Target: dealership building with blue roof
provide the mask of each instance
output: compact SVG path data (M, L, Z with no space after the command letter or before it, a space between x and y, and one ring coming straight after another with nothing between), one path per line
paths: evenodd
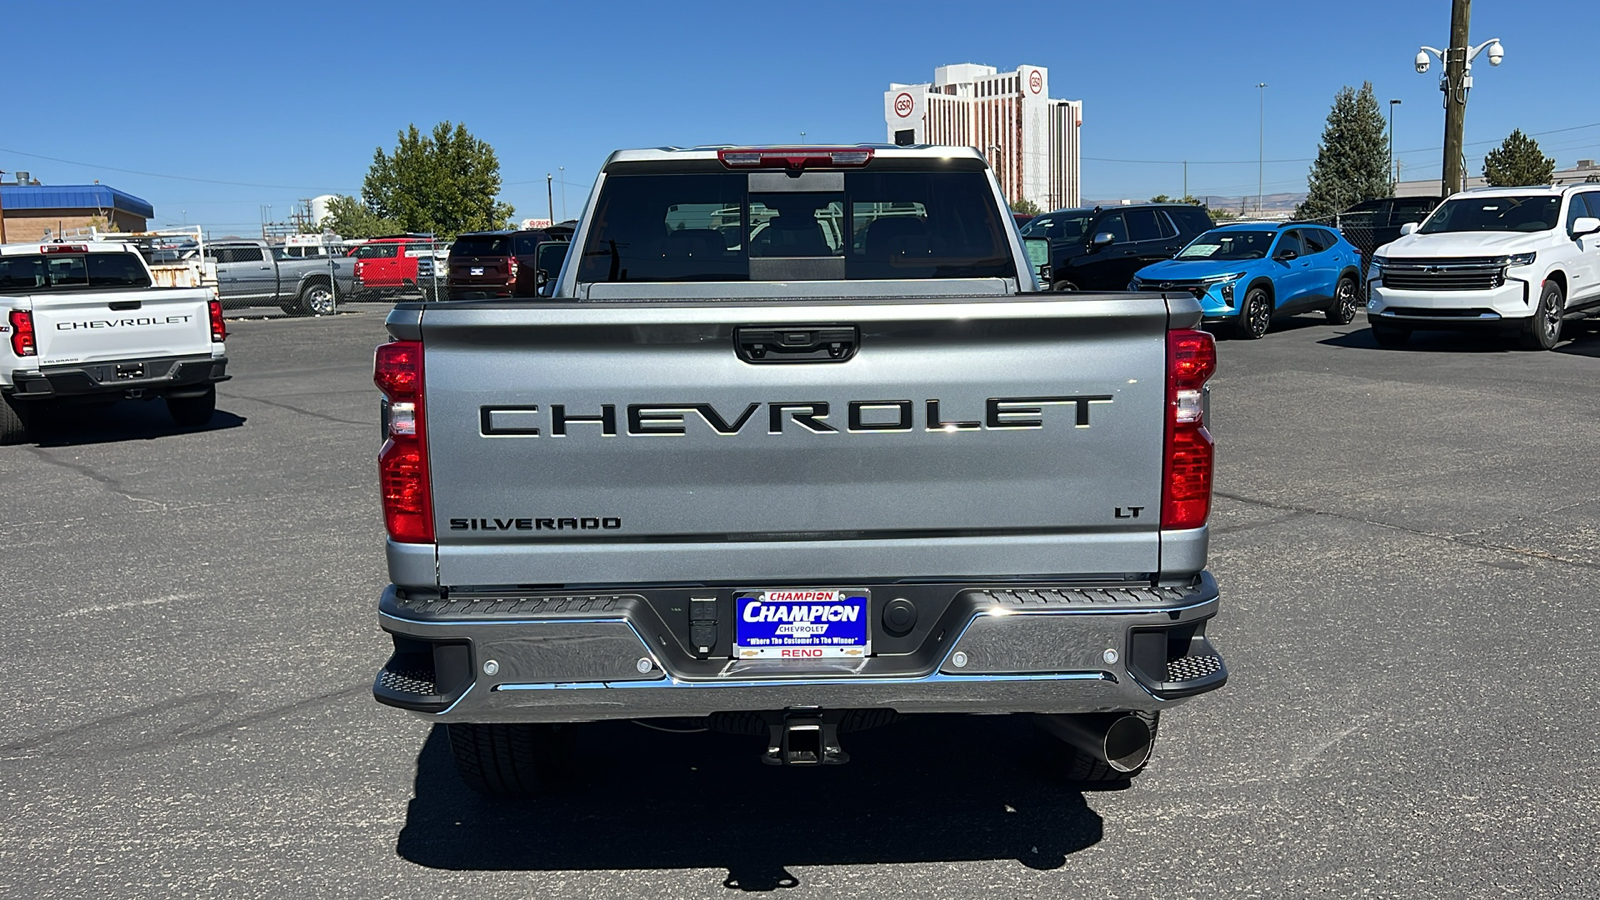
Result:
M93 226L127 232L147 230L149 220L153 218L153 207L148 201L108 186L99 184L71 185L0 184L0 214L3 218L5 241L11 243L36 241Z

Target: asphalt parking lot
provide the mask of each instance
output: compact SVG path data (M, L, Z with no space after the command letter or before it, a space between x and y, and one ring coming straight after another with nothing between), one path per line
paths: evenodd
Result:
M487 805L456 781L442 731L370 700L370 678L388 654L373 608L385 580L373 461L378 431L370 352L383 338L381 306L329 318L234 321L228 345L233 364L209 429L177 430L159 404L130 403L52 424L37 444L0 448L0 562L12 614L3 645L11 697L0 733L0 894L9 897L695 897L778 890L795 897L1575 897L1600 895L1597 865L1600 607L1590 580L1600 573L1600 334L1587 333L1549 353L1516 352L1495 339L1420 334L1405 351L1377 350L1362 319L1341 328L1304 316L1256 342L1224 341L1211 411L1220 454L1211 561L1223 589L1223 613L1210 632L1234 671L1227 688L1166 713L1151 769L1126 790L1086 792L1048 777L1016 722L984 718L911 720L850 737L851 765L817 771L764 768L752 739L713 734L665 735L624 724L584 730L571 782L555 798L522 808Z

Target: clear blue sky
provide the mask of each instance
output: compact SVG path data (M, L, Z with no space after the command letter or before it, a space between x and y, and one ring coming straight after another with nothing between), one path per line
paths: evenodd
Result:
M398 129L456 120L493 145L501 161L505 198L524 216L545 215L545 175L565 169L567 214L577 215L599 164L612 148L731 142L853 142L885 139L881 96L890 82L928 82L936 66L961 62L1048 66L1053 97L1083 100L1083 194L1098 199L1180 193L1187 158L1190 193L1239 196L1257 190L1258 82L1265 82L1265 191L1302 191L1332 98L1341 86L1373 82L1381 106L1396 98L1396 146L1407 176L1438 176L1443 133L1437 68L1418 76L1411 64L1419 45L1447 43L1450 0L1279 2L792 3L417 3L373 0L360 4L26 4L6 11L7 100L0 124L0 170L28 170L47 184L84 183L96 179L152 201L157 224L200 223L219 233L257 233L263 205L281 219L296 199L323 193L357 193L376 147L393 148ZM1502 39L1506 63L1495 69L1480 55L1467 118L1468 169L1513 128L1540 134L1540 145L1563 166L1600 154L1600 106L1591 90L1597 14L1592 0L1476 0L1472 40Z

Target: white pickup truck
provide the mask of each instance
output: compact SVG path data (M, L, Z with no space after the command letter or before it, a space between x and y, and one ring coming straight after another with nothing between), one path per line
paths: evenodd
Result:
M126 243L87 242L0 245L0 423L0 444L21 443L29 438L30 423L41 405L163 398L173 419L182 426L199 426L210 420L215 409L215 383L226 380L225 327L219 302L209 287L156 287L144 258Z

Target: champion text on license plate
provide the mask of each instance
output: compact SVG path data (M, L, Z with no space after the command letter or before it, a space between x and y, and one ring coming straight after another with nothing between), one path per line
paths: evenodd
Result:
M870 653L869 596L867 590L829 590L797 589L744 592L735 595L735 630L734 657L741 659L785 659L862 658Z

